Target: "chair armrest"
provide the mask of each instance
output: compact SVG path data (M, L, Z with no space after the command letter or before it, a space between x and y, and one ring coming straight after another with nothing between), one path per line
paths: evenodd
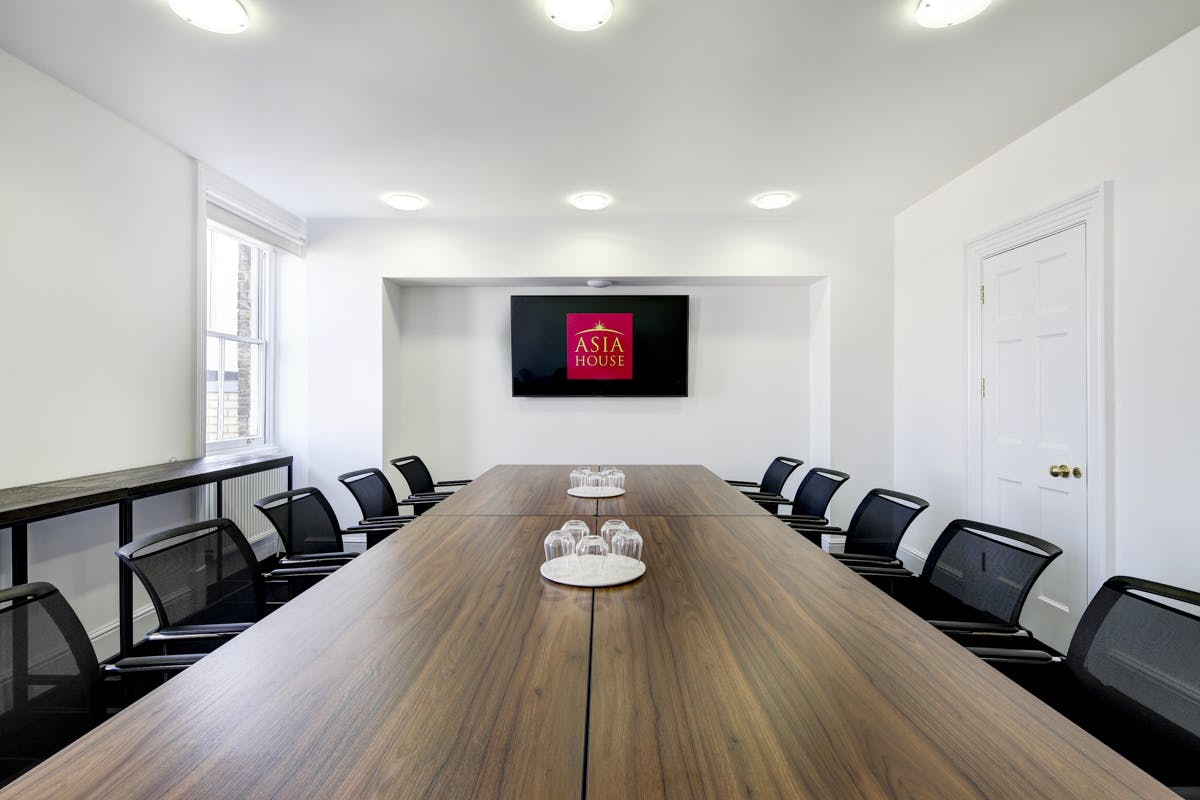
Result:
M1029 636L1029 632L1020 627L1001 623L943 620L926 620L933 626L944 633L958 635Z
M105 675L119 675L129 673L160 672L175 672L183 670L199 661L205 654L184 654L182 655L170 655L135 657L124 658L110 664L103 665L102 670Z
M333 565L340 566L348 562L359 554L344 551L340 552L309 554L299 554L281 557L278 562L281 567Z
M788 521L784 523L795 530L809 530L838 535L844 535L846 532L841 527L829 525L823 525L815 523L797 522Z
M278 568L261 574L264 580L274 580L306 576L321 576L331 574L348 562L337 562L335 563L316 563L306 566Z
M1054 664L1063 662L1063 658L1040 650L1011 649L1006 648L968 647L967 650L985 661L1003 663L1038 664Z
M743 487L758 488L761 484L757 482L730 480L726 480L727 483L732 486Z
M916 579L917 575L902 567L892 567L861 562L838 560L843 564L859 575L891 578Z
M146 641L161 642L203 639L231 638L250 628L252 623L241 623L185 625L173 626L159 629L147 635Z
M413 521L418 517L411 515L393 515L395 516L376 517L366 518L359 521L358 526L367 526L391 524L402 524Z
M363 524L348 527L343 530L343 534L350 533L360 533L381 530L394 530L401 527L406 523L400 522L377 522L379 523Z
M835 559L845 562L856 562L864 564L875 565L887 567L892 566L902 566L901 562L897 559L893 557L877 556L866 554L844 553L831 554Z
M434 483L435 487L440 486L461 486L469 484L472 481L468 480L453 480L451 481L439 481Z
M808 515L781 514L777 515L780 520L789 523L796 523L805 525L822 526L828 526L829 522L828 518ZM786 505L791 505L790 501Z
M779 505L791 505L792 500L778 494L773 493L755 492L743 492L744 496L756 502L767 502Z

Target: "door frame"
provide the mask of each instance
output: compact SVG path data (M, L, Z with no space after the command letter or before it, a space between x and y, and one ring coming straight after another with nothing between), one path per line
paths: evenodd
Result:
M978 520L982 514L982 330L980 292L984 259L1082 224L1085 229L1086 308L1087 478L1087 584L1089 601L1110 574L1116 550L1111 526L1113 507L1110 489L1112 482L1108 452L1112 434L1109 398L1111 367L1108 332L1110 328L1111 233L1110 229L1112 189L1108 181L1051 207L973 239L964 245L966 329L966 391L967 509Z

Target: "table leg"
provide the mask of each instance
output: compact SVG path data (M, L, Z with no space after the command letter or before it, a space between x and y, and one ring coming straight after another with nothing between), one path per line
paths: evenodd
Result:
M28 583L28 540L27 523L15 523L10 530L10 561L12 582L13 586Z
M133 644L133 622L132 575L129 569L118 563L119 615L119 629L120 657L132 656ZM133 501L129 499L119 501L119 545L123 546L133 541Z

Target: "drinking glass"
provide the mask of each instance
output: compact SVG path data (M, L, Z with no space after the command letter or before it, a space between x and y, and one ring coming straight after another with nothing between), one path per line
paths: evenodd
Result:
M626 528L613 533L611 552L615 554L625 556L640 561L643 548L643 539L638 531Z
M578 557L581 571L587 576L598 576L603 573L609 550L607 545L599 534L588 534L581 539L576 548L576 553Z
M588 467L577 467L570 472L570 482L571 488L578 488L586 485L588 476L592 473Z
M608 544L611 551L612 543L612 537L617 531L628 529L628 525L623 520L611 519L603 523L600 533L606 544Z
M581 539L590 534L591 530L587 523L581 520L575 519L568 521L562 525L562 530L570 535L573 538L572 547L578 544Z
M575 542L570 532L563 530L557 530L549 533L544 539L545 560L550 561L557 558L570 556L574 554Z
M614 468L605 473L607 484L608 486L616 488L624 489L625 478L625 474L622 470Z
M606 477L600 473L590 473L587 479L587 487L598 488L606 486Z

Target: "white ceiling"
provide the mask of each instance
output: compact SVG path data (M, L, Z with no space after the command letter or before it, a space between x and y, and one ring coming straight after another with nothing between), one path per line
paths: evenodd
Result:
M421 216L451 219L580 215L563 201L574 192L598 188L616 199L606 214L702 216L755 213L748 199L763 190L786 189L804 198L779 214L895 213L1197 25L1200 5L1196 0L998 0L980 17L958 28L926 30L911 22L911 0L615 0L611 23L592 33L568 33L548 23L537 0L246 0L251 30L233 38L207 33L179 21L164 0L0 0L0 47L298 214L310 217L401 216L378 201L391 190L420 193L432 201Z

